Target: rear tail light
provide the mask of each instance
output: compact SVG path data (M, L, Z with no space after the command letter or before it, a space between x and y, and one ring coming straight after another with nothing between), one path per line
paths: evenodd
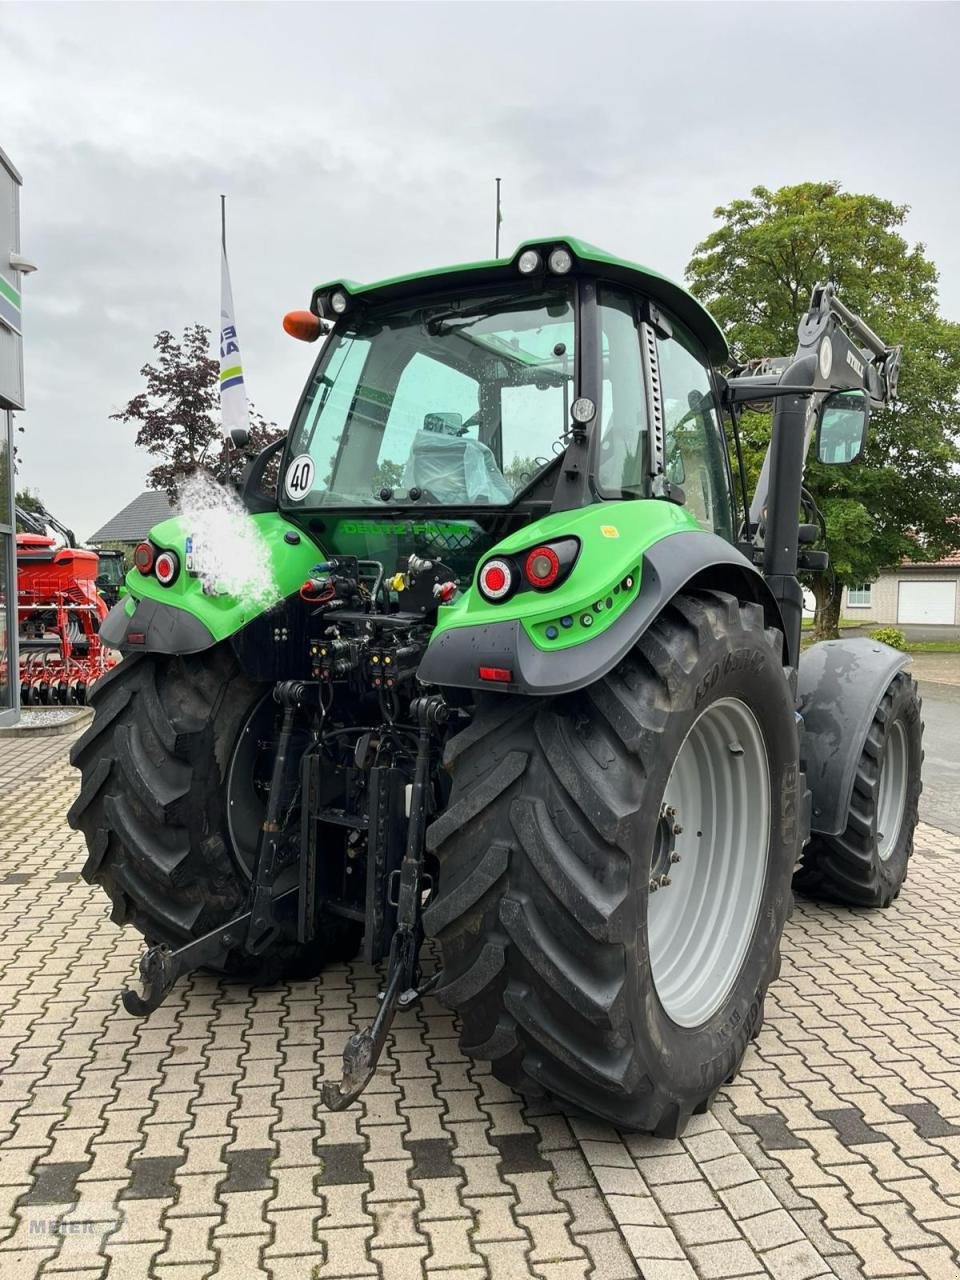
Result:
M162 586L169 586L174 582L179 572L179 559L173 551L163 551L156 558L154 565L154 574Z
M153 567L155 554L153 546L149 542L145 541L138 544L134 552L133 558L135 566L141 574L146 575L150 573Z
M481 666L478 670L479 678L484 681L506 683L512 682L513 678L512 670L503 668Z
M508 561L501 559L494 559L487 562L481 569L478 581L480 592L487 600L496 601L504 599L512 590L515 584L516 573L513 567Z
M579 554L580 542L575 536L557 538L549 543L539 544L529 551L490 559L480 568L477 580L479 590L484 599L493 603L502 603L516 592L531 588L538 591L548 591L564 582L572 570Z
M529 552L526 558L524 571L527 580L532 587L539 590L547 589L555 583L560 572L560 560L556 552L552 547L544 545L536 548Z

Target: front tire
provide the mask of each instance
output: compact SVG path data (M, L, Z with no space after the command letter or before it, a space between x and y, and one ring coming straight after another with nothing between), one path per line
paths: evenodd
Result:
M839 836L814 835L803 852L801 866L794 881L797 889L808 896L859 907L889 907L901 890L907 875L917 821L923 756L921 703L916 682L902 670L894 676L878 705L859 756L845 829Z
M443 964L440 997L461 1016L463 1052L492 1061L495 1075L520 1089L546 1091L623 1126L674 1136L736 1070L761 1021L765 991L779 970L779 942L791 899L790 880L798 849L799 789L798 738L791 692L782 667L782 636L764 625L762 609L716 591L678 595L616 670L582 692L556 699L490 698L479 706L473 723L449 743L445 762L454 777L449 807L433 824L426 839L441 861L439 894L425 914L426 931L439 939ZM677 906L664 913L656 905L672 893ZM710 786L727 797L710 808Z

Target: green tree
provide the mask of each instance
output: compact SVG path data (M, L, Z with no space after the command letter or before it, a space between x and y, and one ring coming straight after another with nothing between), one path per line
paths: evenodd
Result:
M840 298L889 343L902 343L904 352L897 405L872 415L869 442L862 460L848 467L828 467L810 460L805 481L825 516L831 569L810 581L817 601L817 637L836 636L843 586L871 582L881 570L905 559L932 560L960 544L960 525L949 517L960 509L960 327L938 315L937 271L920 244L910 246L901 233L909 209L876 196L844 193L836 181L788 186L772 192L763 186L713 212L721 225L696 247L686 272L692 291L708 306L726 333L737 359L792 353L796 347L796 330L816 283L834 281ZM769 438L769 418L747 413L742 423L751 483L755 478Z
M518 491L530 482L530 481L545 464L546 459L515 455L503 469L504 477L514 490Z
M248 458L284 433L249 405L250 440L245 448L225 450L219 411L219 362L211 356L211 331L200 323L186 328L179 342L168 330L160 331L153 342L158 359L139 370L147 386L110 418L138 424L136 443L160 460L146 475L151 488L163 489L175 503L185 478L203 469L220 478L237 480Z
M28 513L38 513L44 509L39 493L27 488L15 492L15 506ZM17 531L23 531L18 520L17 525Z

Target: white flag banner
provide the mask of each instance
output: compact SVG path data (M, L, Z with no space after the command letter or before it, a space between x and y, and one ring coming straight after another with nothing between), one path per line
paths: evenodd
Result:
M228 435L232 429L249 430L248 407L239 345L226 250L222 247L221 300L220 323L220 391L222 426L223 434Z

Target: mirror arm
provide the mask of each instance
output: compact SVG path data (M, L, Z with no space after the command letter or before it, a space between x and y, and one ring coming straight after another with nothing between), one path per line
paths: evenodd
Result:
M258 489L270 460L284 448L287 438L286 434L269 444L247 464L240 479L239 498L250 514L258 514L275 510L275 502L258 493Z
M726 407L737 406L757 402L764 402L786 396L810 396L816 389L810 386L777 384L767 386L749 385L737 385L736 380L728 380L722 390L722 404Z

